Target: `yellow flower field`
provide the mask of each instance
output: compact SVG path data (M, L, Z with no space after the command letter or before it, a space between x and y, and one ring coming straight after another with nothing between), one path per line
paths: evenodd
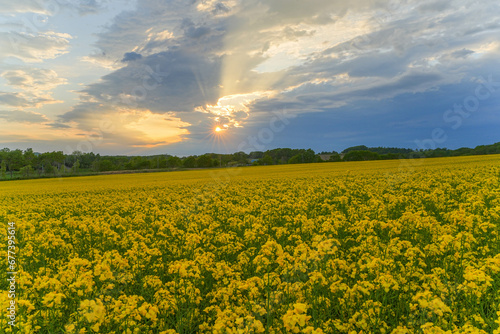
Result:
M7 248L7 222L16 223L17 303L16 327L8 326L7 266L5 260L0 275L1 333L271 333L500 333L500 156L495 155L417 160L310 164L161 173L116 175L0 182L0 218L4 253Z

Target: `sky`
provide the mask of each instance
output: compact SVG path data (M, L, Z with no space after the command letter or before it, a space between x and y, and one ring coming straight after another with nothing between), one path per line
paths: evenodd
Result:
M354 145L397 147L417 149L472 147L500 142L500 3L496 0L405 0L401 1L361 0L50 0L0 0L0 146L15 149L31 148L35 151L93 152L108 155L138 155L171 154L181 156L211 152L222 153L261 151L280 147L311 148L316 151L340 151Z

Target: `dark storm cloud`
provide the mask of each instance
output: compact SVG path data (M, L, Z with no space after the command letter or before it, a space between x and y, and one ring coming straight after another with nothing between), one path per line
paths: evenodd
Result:
M201 26L197 27L190 19L184 19L183 24L182 22L182 27L184 30L186 36L190 38L199 38L210 33L211 29L209 27L205 26Z
M137 60L142 58L142 55L135 52L127 52L129 53L125 53L123 59L122 58L121 62L125 62Z

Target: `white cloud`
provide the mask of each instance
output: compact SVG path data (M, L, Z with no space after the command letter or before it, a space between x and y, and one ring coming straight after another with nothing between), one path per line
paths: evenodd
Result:
M2 77L6 80L8 85L30 91L43 91L50 90L60 85L68 83L66 79L58 77L57 73L53 70L33 68L20 68L22 69L9 70L0 74L0 77Z
M14 57L27 62L41 62L45 59L52 59L68 52L69 40L72 38L69 34L53 32L52 31L36 33L17 32L11 31L13 32L0 32L0 47L3 51L0 55L0 60L10 57Z
M39 113L29 111L19 110L13 110L9 111L5 110L0 110L0 118L8 122L23 123L40 123L47 122L48 118L44 115Z
M35 94L27 92L0 92L0 105L4 105L12 107L21 108L39 108L45 104L60 103L63 101L54 100L50 94L45 94L41 93L39 94Z
M47 4L39 0L17 0L15 1L2 1L0 8L0 13L25 13L27 12L43 14L48 14L49 12L48 7L47 9Z

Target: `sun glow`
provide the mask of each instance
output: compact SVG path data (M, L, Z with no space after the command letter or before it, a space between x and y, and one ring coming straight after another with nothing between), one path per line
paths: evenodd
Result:
M218 126L215 128L215 132L217 133L220 133L222 130L222 128Z

